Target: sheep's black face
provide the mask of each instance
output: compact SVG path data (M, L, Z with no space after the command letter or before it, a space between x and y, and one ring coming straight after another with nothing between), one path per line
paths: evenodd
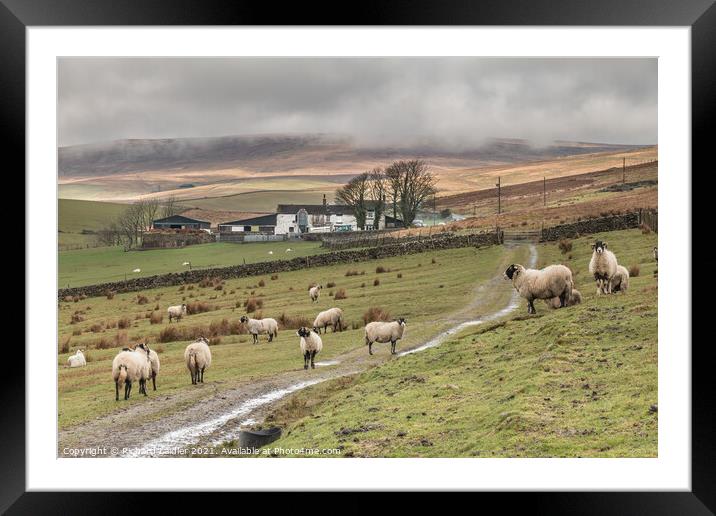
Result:
M399 318L398 321L401 326L405 326L406 322L405 318Z
M515 264L511 264L506 270L504 274L505 278L508 279L512 280L517 270Z
M308 337L310 334L311 330L305 327L301 327L297 332L297 335L301 337Z
M240 322L243 323L244 323L248 322L248 318L247 316L243 316L240 318Z
M598 240L592 247L598 254L601 254L607 247L606 242L603 242Z

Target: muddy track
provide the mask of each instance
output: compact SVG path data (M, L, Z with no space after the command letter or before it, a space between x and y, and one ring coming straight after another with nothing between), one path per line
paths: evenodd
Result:
M402 350L395 356L380 351L371 357L362 346L328 361L315 363L318 367L307 374L303 369L292 370L257 380L249 380L227 389L219 383L202 384L193 389L164 396L160 394L120 412L112 414L60 431L58 437L58 456L64 457L63 448L71 447L107 446L109 456L144 457L163 456L182 456L188 448L198 444L214 445L237 438L240 427L262 421L277 401L299 390L324 381L361 372L399 357L437 346L447 338L465 328L499 318L513 311L518 305L518 297L500 273L476 288L471 303L444 319L447 328L427 341ZM537 257L536 248L531 245L528 266L534 266ZM494 305L499 299L509 299L501 308L487 312L486 308Z

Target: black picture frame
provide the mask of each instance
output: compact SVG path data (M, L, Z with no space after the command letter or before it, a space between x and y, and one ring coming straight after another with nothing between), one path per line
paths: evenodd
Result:
M3 149L18 171L25 168L25 29L30 26L155 25L458 25L691 26L692 116L692 169L710 173L710 123L714 118L714 100L716 89L716 7L713 0L493 0L470 3L465 0L362 1L354 4L335 5L333 9L324 4L284 3L278 10L273 2L201 0L0 0L0 118L4 132ZM692 345L692 490L688 492L550 493L484 494L503 504L507 496L511 502L525 503L531 512L557 514L712 514L716 509L716 447L714 443L714 391L708 354L712 338ZM79 513L127 513L127 506L139 508L138 494L100 493L48 493L26 492L25 481L25 438L25 366L5 370L0 391L4 421L1 427L3 450L0 461L0 511L12 514ZM173 493L163 499L165 514L175 504L187 511L204 505L196 495ZM121 475L117 475L117 489L121 488Z

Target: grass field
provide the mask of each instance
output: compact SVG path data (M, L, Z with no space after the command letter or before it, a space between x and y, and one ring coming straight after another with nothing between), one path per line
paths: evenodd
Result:
M657 412L652 408L657 402L657 290L652 252L657 236L630 229L573 240L573 250L564 256L554 243L539 245L539 265L562 262L574 269L577 286L585 297L582 305L554 311L537 302L538 316L527 317L524 300L512 319L467 330L435 348L386 363L356 377L340 379L310 387L286 400L269 417L268 423L285 427L284 436L270 446L289 448L341 448L344 456L377 457L655 457L657 453ZM624 294L597 297L587 270L593 240L605 239L624 266L640 266L640 275L631 278L629 290Z
M337 305L344 310L349 330L325 336L320 360L328 360L346 351L364 348L362 317L368 307L383 307L395 317L404 316L409 320L410 330L401 346L419 343L443 327L445 315L464 308L473 297L475 288L500 272L510 260L525 259L525 249L505 251L503 247L496 246L478 250L471 248L448 250L345 265L282 273L275 279L260 277L224 281L219 291L213 286L169 287L136 293L116 295L113 299L89 298L76 302L59 302L59 331L60 351L58 359L59 429L65 428L148 401L135 394L128 402L115 402L110 372L112 359L122 346L147 339L160 354L161 371L157 382L162 399L183 393L189 397L175 403L174 410L181 410L181 405L245 382L292 370L302 370L303 362L294 331L282 329L275 343L255 346L246 334L226 334L225 327L236 322L245 311L241 304L250 296L262 301L262 316L279 318L283 314L304 318L309 325L318 311ZM189 316L171 327L204 334L221 333L220 341L212 344L213 365L206 375L207 389L192 389L183 359L183 352L188 340L158 343L160 331L170 326L165 316L167 306L203 300L215 309ZM87 367L75 370L64 367L69 353L78 348L86 349L89 359ZM325 287L318 303L310 304L306 288L313 281L322 283ZM149 316L154 310L165 317L157 324L152 324ZM339 289L345 289L346 299L335 300L332 296ZM212 247L206 258L217 261L216 248ZM161 417L165 412L159 411L147 415L145 420ZM377 273L377 266L388 268L391 272ZM146 297L146 303L139 304L138 294ZM348 270L359 271L357 275L345 276ZM117 323L122 317L125 328L119 329ZM149 252L131 254L141 259ZM86 272L76 271L77 277L85 277ZM248 246L232 246L231 249L244 249ZM157 395L150 392L149 402Z
M59 263L58 286L62 288L69 286L73 287L112 281L121 281L132 278L187 270L188 266L181 265L188 260L193 268L217 267L247 263L314 255L328 250L320 247L320 242L301 242L276 242L243 244L215 243L175 248L125 252L121 247L102 247L87 249L64 251L59 253ZM286 254L286 248L292 248L292 252ZM141 269L140 273L131 272L137 268Z
M126 209L126 205L117 203L62 199L58 199L58 245L60 249L70 246L83 246L94 243L96 237L91 234L82 234L82 230L97 231L106 226L122 212Z

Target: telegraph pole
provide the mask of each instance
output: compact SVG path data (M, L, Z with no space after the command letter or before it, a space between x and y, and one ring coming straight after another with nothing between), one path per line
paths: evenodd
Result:
M546 178L547 177L543 176L543 204L546 208Z
M498 216L501 212L501 191L500 178L498 175L498 182L496 183L498 200Z

